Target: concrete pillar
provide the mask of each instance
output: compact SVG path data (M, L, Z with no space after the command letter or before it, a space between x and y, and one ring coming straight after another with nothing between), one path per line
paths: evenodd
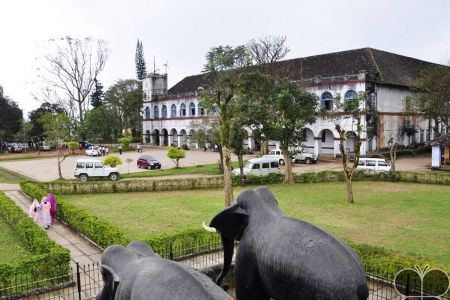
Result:
M153 145L154 143L154 137L151 133L150 135L150 144Z
M341 155L340 152L339 148L340 140L336 138L334 138L334 151L333 151L334 153L333 154L335 158L338 154L339 156Z
M181 147L182 145L182 135L178 135L177 138L178 143L178 147Z
M254 138L250 137L248 139L248 147L252 150L254 147L253 139Z
M162 134L160 134L159 145L160 147L164 146L164 135Z
M318 138L314 138L314 155L317 155L315 156L319 155L319 140Z
M172 134L169 134L168 137L168 145L171 146L174 140L174 138Z

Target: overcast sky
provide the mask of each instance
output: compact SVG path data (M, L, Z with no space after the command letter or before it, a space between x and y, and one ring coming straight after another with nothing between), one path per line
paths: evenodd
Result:
M199 74L205 61L205 54L211 46L243 44L249 40L267 35L287 35L287 45L292 49L286 58L293 58L365 47L371 47L433 62L446 63L450 60L450 0L378 0L374 1L354 0L291 0L229 0L225 1L207 0L59 0L1 0L0 12L0 82L6 95L17 102L26 113L40 105L30 94L41 84L37 78L36 62L40 56L38 47L50 39L68 36L82 38L89 36L108 41L110 53L105 69L99 76L106 88L119 79L135 78L134 58L137 38L142 40L148 70L153 68L153 57L156 56L156 67L163 71L163 63L168 62L169 88L187 75Z

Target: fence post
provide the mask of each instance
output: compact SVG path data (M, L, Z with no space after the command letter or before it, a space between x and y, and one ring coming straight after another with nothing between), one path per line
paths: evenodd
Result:
M172 260L173 260L173 248L172 241L170 241L169 246L169 259Z
M80 275L79 264L80 263L76 262L76 267L77 275L76 273L77 281L78 298L80 300L81 300L81 284Z

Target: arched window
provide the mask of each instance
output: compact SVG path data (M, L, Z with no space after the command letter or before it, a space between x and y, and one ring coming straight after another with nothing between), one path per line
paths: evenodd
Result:
M353 99L357 97L357 93L353 90L348 90L345 94L344 96L344 100L349 100Z
M196 114L195 109L195 105L192 101L189 105L189 116L195 116Z
M180 107L180 116L186 116L186 106L183 102Z
M321 107L325 108L325 110L329 111L333 110L333 97L331 93L329 92L325 92L323 93L322 94L320 100Z
M162 107L162 116L160 117L165 118L167 117L167 107L168 106L164 105Z
M171 109L171 117L176 117L177 115L176 109L176 105L174 104L172 104Z
M154 118L157 119L159 118L159 110L158 106L154 106Z
M145 119L150 119L150 108L147 106L145 109Z
M198 111L200 116L204 116L205 114L205 110L201 105L199 102L198 107Z

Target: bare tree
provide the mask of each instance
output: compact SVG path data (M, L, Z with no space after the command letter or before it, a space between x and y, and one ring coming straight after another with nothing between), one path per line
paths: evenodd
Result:
M256 65L270 64L274 62L278 61L282 59L287 55L290 50L285 44L286 40L286 36L275 36L267 35L269 36L262 37L257 40L253 39L246 44L247 50L250 54Z
M45 49L43 70L45 73L40 76L46 85L51 86L65 95L59 98L65 99L66 104L65 107L69 107L73 111L73 115L77 114L80 122L83 122L85 113L89 105L89 95L100 72L104 69L108 54L108 50L105 41L91 38L77 39L69 37L65 37L58 40L50 39Z

